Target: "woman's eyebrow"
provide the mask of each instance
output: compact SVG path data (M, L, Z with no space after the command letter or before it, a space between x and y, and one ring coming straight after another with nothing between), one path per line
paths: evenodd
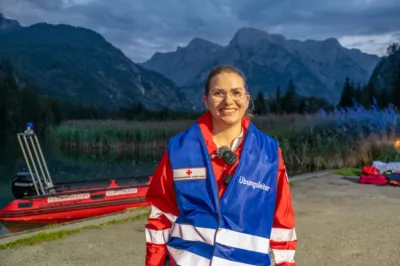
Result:
M229 90L244 90L244 88L242 87L234 87ZM223 88L215 88L214 91L217 90L226 90Z

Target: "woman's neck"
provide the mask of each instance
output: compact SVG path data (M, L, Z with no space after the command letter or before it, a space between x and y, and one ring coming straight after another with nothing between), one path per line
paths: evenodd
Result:
M213 128L212 130L213 140L217 147L225 146L232 147L232 145L234 141L240 134L242 130L242 126L240 122L236 124L232 125L223 125L213 122Z

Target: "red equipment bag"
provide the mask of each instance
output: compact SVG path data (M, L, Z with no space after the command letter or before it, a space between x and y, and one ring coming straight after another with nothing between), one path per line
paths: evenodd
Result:
M378 169L372 166L365 166L364 168L363 166L362 172L359 178L359 183L366 184L384 185L388 183L388 181L387 177L383 174L380 173Z
M381 174L376 174L368 175L363 173L360 175L359 182L359 183L366 184L384 185L388 183L388 181L385 175Z
M366 166L362 168L362 173L368 175L375 175L379 174L379 170L376 168L372 166Z

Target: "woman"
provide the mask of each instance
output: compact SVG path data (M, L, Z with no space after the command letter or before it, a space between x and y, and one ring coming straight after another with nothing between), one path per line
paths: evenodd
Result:
M261 132L250 122L248 109L250 100L243 73L231 66L219 66L212 70L208 77L205 88L204 103L208 111L197 120L192 127L170 139L168 150L163 157L154 174L147 196L152 209L146 228L147 266L162 266L168 253L172 265L191 266L215 265L222 266L270 265L270 248L277 266L295 266L294 257L297 240L294 225L294 214L286 171L278 143L271 137Z

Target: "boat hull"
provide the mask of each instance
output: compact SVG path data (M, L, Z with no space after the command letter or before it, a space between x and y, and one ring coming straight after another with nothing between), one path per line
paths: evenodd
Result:
M119 186L116 184L123 183L119 180L110 180L109 186L100 188L86 184L84 189L77 189L71 190L59 189L55 195L49 196L34 197L14 200L7 205L4 209L0 211L0 221L24 223L49 224L61 223L76 220L115 213L124 211L131 208L143 207L149 205L145 198L148 188L148 182L144 183L130 184ZM57 187L78 187L75 185L68 186L68 182ZM99 181L93 181L94 183Z

